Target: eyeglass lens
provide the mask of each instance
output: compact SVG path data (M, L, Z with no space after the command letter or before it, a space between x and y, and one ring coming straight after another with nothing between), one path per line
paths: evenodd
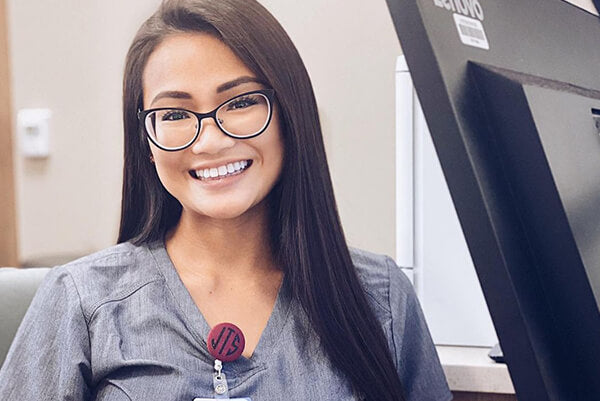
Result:
M236 97L221 106L216 113L217 122L222 130L236 137L247 137L252 136L264 129L269 120L270 108L269 99L262 93L253 93ZM175 109L164 109L151 112L145 117L145 126L150 136L161 146L168 149L176 149L190 144L194 139L198 130L198 118L192 113L185 110Z

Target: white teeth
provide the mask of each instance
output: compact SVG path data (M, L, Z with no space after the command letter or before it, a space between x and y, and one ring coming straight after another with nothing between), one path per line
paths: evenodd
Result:
M248 163L245 159L242 161L238 161L224 165L216 167L196 170L196 177L205 179L208 178L214 178L220 176L224 176L232 173L237 172L247 167Z

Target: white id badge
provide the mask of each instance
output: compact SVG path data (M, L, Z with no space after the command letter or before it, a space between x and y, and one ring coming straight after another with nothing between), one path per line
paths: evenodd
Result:
M251 401L251 398L247 397L243 397L245 398L228 398L228 400L233 401ZM215 399L213 398L196 398L192 401L215 401Z

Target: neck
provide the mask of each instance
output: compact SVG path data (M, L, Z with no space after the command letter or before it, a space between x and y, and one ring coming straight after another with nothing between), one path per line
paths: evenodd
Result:
M184 211L176 227L166 235L166 248L178 271L181 275L203 276L217 280L226 276L249 277L272 273L275 269L269 235L268 213L266 207L263 203L234 219L216 219Z

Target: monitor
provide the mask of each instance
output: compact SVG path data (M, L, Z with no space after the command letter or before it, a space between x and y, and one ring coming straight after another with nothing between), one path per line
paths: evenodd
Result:
M600 18L562 0L386 0L392 17L490 312L519 401L600 400Z

